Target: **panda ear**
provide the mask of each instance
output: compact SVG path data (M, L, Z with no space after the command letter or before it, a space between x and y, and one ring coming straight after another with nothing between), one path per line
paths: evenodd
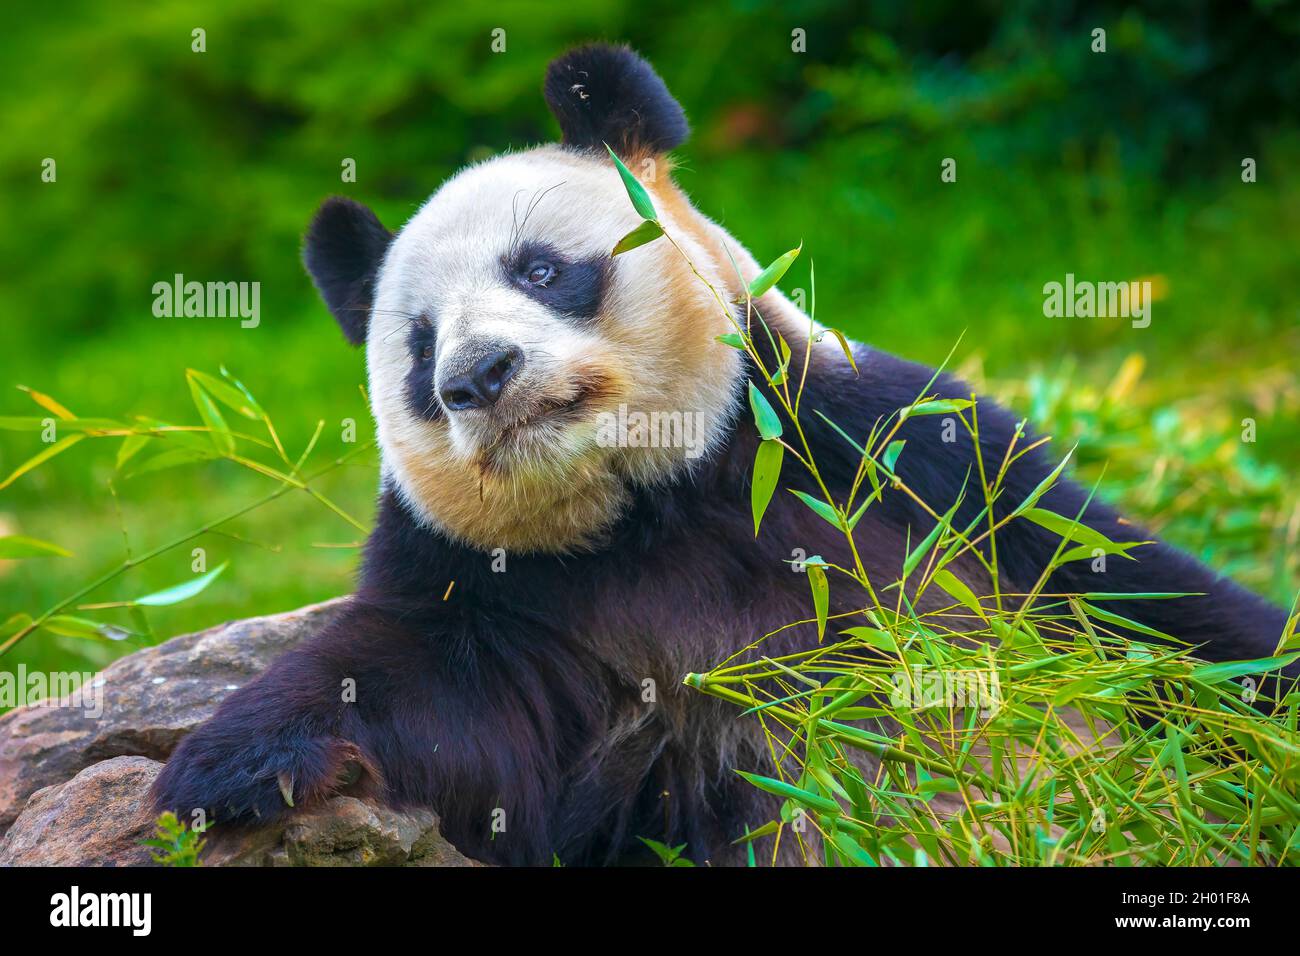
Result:
M684 143L690 132L683 110L650 65L628 47L594 44L572 50L550 63L543 88L546 101L560 125L564 145L601 149L606 142L621 156L667 152Z
M325 200L308 227L303 250L304 264L322 298L352 345L360 345L365 342L376 277L392 236L368 207L345 197L336 196Z

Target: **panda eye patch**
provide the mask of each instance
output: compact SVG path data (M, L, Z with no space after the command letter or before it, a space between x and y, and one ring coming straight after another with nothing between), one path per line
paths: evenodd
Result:
M501 257L502 278L509 286L521 292L565 318L582 320L591 319L597 314L611 264L610 256L602 255L586 258L567 257L546 242L535 240L520 240Z
M556 268L548 262L539 261L533 263L529 266L525 277L530 285L545 287L558 275Z

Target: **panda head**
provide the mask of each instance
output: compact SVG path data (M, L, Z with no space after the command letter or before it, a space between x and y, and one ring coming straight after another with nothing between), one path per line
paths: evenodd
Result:
M398 233L390 234L369 209L347 198L331 198L319 210L306 235L304 260L315 284L351 343L366 345L371 401L381 449L383 477L421 520L476 548L560 552L596 548L639 486L674 481L726 440L742 376L740 354L715 339L732 328L711 291L691 272L691 263L721 292L732 295L740 288L731 257L752 273L752 259L717 226L700 215L672 182L667 152L683 142L689 130L681 108L649 65L626 47L592 46L572 51L549 65L544 92L563 133L563 142L505 154L465 168L442 185ZM615 150L648 190L664 225L686 256L662 239L611 258L612 246L640 222L604 144ZM667 435L675 414L682 425L675 443L644 436L611 441L625 422L658 421Z

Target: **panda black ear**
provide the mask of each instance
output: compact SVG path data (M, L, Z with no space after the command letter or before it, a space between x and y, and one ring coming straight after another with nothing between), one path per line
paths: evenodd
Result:
M322 298L352 345L360 345L365 342L376 277L392 236L368 207L345 197L335 196L326 200L317 212L308 228L303 247L304 264Z
M560 125L564 144L601 149L606 142L623 157L645 152L664 153L684 143L690 133L684 112L650 64L626 46L594 44L572 50L550 63L543 88L546 101Z

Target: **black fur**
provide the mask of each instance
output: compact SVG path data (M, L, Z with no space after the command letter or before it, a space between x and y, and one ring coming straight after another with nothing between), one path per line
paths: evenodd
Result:
M359 345L365 342L375 280L392 236L368 207L346 197L336 196L325 200L308 228L303 251L304 264L316 287L350 343Z
M578 261L565 260L554 248L542 242L522 241L503 262L506 281L532 298L567 318L586 320L594 318L599 309L612 264L611 257L604 255ZM549 264L555 271L554 277L544 285L531 284L527 278L530 268L539 263Z
M768 630L807 616L807 582L786 564L795 548L845 562L843 539L788 494L775 497L756 542L750 524L748 479L758 436L742 415L726 448L691 478L668 488L642 490L602 550L581 556L509 555L505 574L493 573L491 558L418 526L391 491L383 496L358 590L342 619L278 660L264 676L228 697L214 718L183 742L156 783L157 805L182 811L207 806L219 821L274 817L286 811L275 780L290 773L299 805L335 790L348 765L365 768L357 787L397 805L431 806L441 815L444 832L464 852L499 864L610 863L636 852L638 835L687 845L690 858L725 863L741 859L729 842L776 813L774 800L739 780L732 768L772 772L761 738L737 732L755 719L680 685L684 672L706 668ZM1136 550L1137 560L1112 559L1105 574L1092 575L1087 561L1066 565L1047 590L1206 592L1200 599L1117 601L1116 612L1193 642L1212 660L1267 656L1284 628L1284 613L1161 542ZM881 352L861 355L861 377L839 370L810 379L804 401L814 453L834 494L844 495L858 455L811 412L818 409L855 436L918 396L932 372ZM954 501L973 456L969 442L942 443L940 418L922 417L906 423L899 475L938 510ZM900 491L888 489L856 530L872 579L880 586L897 578L908 533L914 543L934 522ZM1018 519L998 535L1006 590L1029 590L1058 541L1050 532ZM998 512L1014 506L1049 472L1053 460L1040 448L1012 465ZM1000 461L1016 425L1011 413L981 401L979 418L986 459ZM1145 540L1143 529L1121 524L1112 508L1093 503L1085 522L1116 540ZM1066 481L1044 496L1042 506L1072 516L1083 506L1084 490ZM781 632L761 652L776 656L811 646L817 638L808 625ZM850 612L857 598L846 588L832 592L831 613ZM934 390L948 397L966 397L966 385L942 375ZM356 680L357 702L343 704L339 690L347 677ZM656 681L659 701L648 705L640 696L645 678ZM813 490L791 466L781 483ZM977 496L969 494L958 521L974 519ZM504 810L505 832L492 834L493 812Z
M544 86L544 96L561 129L564 144L577 147L602 149L606 143L623 157L641 153L665 153L684 143L690 131L683 111L651 66L628 47L595 44L573 50L549 64Z
M407 347L411 365L406 378L405 398L408 406L416 416L431 422L441 418L442 406L435 393L434 380L436 349L436 331L431 321L425 316L411 322L407 337Z

